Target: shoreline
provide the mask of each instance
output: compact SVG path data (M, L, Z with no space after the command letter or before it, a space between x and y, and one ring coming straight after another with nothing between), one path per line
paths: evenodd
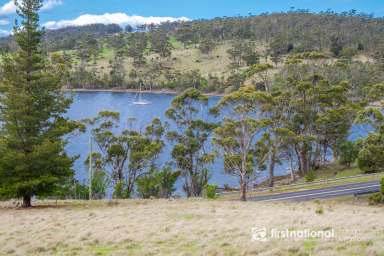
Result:
M68 92L84 93L89 92L102 92L123 93L138 93L141 92L137 89L121 89L117 88L111 89L72 89L64 88L63 91ZM178 92L174 90L164 89L160 90L142 91L143 94L160 94L177 95L182 92ZM202 93L205 95L209 97L221 97L225 96L225 94L215 93Z

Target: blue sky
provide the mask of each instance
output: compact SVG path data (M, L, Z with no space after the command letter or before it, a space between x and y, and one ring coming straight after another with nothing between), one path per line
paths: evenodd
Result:
M330 9L339 12L355 9L359 12L373 13L377 16L384 17L384 0L235 0L196 0L192 1L186 0L143 0L139 1L127 0L44 0L47 2L43 12L41 14L41 19L42 23L65 20L67 22L55 23L51 23L50 27L55 28L65 26L69 24L81 24L101 19L105 22L116 21L121 23L122 19L125 23L136 22L142 22L144 19L131 19L130 15L136 15L144 17L152 16L159 17L186 17L190 19L207 18L211 18L221 16L227 16L246 15L249 13L258 14L264 12L273 12L286 11L293 7L318 12L323 10ZM0 32L5 33L11 29L14 18L13 10L9 0L0 0ZM102 15L106 13L114 14L118 13L126 15L124 16L85 16L73 23L72 21L82 15Z

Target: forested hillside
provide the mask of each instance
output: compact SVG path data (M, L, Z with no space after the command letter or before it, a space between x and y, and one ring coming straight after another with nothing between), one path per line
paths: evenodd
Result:
M98 24L81 27L70 27L58 30L48 30L45 35L44 48L55 63L60 66L65 76L63 83L66 87L87 89L114 88L137 88L140 82L149 89L168 89L180 91L190 87L198 88L206 92L228 93L245 84L253 84L263 88L273 81L285 67L290 56L295 58L302 53L321 56L322 61L315 64L327 71L329 76L337 80L347 80L358 86L366 86L383 80L384 50L384 19L352 11L339 14L330 11L314 14L304 10L293 10L286 13L261 14L256 16L215 18L211 20L196 20L188 22L166 23L159 26L145 25L135 29L129 26L122 28L116 25L106 25ZM14 51L16 47L12 37L0 39L2 53ZM250 75L251 68L260 70Z

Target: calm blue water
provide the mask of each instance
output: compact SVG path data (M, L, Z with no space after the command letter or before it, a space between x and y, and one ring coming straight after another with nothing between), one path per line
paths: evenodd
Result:
M100 111L107 110L118 112L121 114L121 127L127 127L129 118L135 118L134 128L139 129L144 129L153 119L157 117L164 121L166 118L164 113L169 108L174 95L160 94L146 94L143 96L145 100L149 100L152 104L148 105L131 105L137 95L133 93L94 92L93 92L74 93L74 101L68 113L69 117L74 120L83 120L81 119L96 117ZM75 164L76 176L79 181L86 182L88 176L87 167L83 164L89 152L89 131L87 133L71 138L69 145L67 147L67 151L71 156L80 155L80 157ZM211 184L216 184L221 187L225 184L232 186L237 186L238 182L236 178L223 173L223 162L219 159L209 167L212 175L210 181ZM351 130L351 139L355 139L365 134L367 130L363 127L355 127ZM211 97L209 100L209 105L202 117L211 121L215 120L207 114L208 109L216 104L220 98L218 97ZM165 149L159 160L163 163L170 161L170 148L168 145ZM276 175L287 175L287 164L276 167ZM259 180L263 180L267 177L267 173L261 173ZM181 193L182 180L177 184L178 192Z
M83 120L81 119L96 117L100 111L107 110L118 112L121 114L121 127L127 127L128 123L127 120L134 117L136 120L133 125L135 129L142 130L156 117L160 118L162 121L166 121L165 112L170 106L174 95L162 94L147 94L143 95L144 99L150 101L151 105L133 105L132 103L135 99L136 93L93 92L82 92L73 94L74 101L68 113L69 117L74 120ZM80 155L80 159L75 162L76 178L83 182L87 182L88 172L87 166L83 164L89 152L89 130L85 133L70 139L70 143L67 147L67 151L71 156ZM222 186L226 184L233 186L237 186L237 180L223 173L223 167L221 162L217 161L214 165L209 166L212 175L210 181L210 183ZM167 146L160 157L159 162L165 163L171 160L170 155L171 146ZM208 107L205 109L203 117L208 118L207 112L209 108L214 106L220 98L218 97L210 97ZM177 185L178 192L181 192L182 180L181 179Z

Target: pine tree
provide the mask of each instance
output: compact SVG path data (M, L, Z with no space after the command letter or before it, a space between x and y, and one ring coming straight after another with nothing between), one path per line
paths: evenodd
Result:
M76 128L76 124L63 117L71 102L60 90L60 81L59 72L54 72L54 66L49 64L41 50L41 40L44 32L39 26L39 17L38 12L42 5L42 0L24 0L16 2L17 12L22 21L20 26L16 25L14 29L14 38L19 47L18 51L14 54L5 56L2 67L4 73L0 85L0 119L2 124L0 132L0 197L5 198L23 198L23 207L31 207L31 200L33 196L41 196L48 195L67 180L73 176L72 165L74 160L67 156L64 150L66 143L63 137L71 132Z

